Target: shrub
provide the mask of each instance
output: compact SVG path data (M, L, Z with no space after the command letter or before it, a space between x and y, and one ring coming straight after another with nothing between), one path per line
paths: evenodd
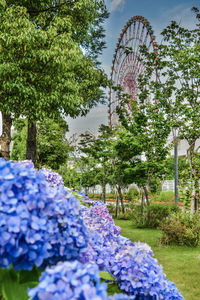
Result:
M177 214L175 214L160 224L160 227L163 233L163 234L160 240L161 244L168 245L173 245L171 244L177 245L194 246L194 247L198 246L200 238L200 220L199 216L195 213L192 217L187 213L180 212Z
M139 194L138 190L135 188L133 187L132 186L124 196L125 199L133 202L138 198Z
M131 220L133 216L132 217L133 211L133 209L135 205L130 203L126 203L125 206L125 213L122 213L121 203L120 205L119 203L118 219L129 220ZM109 212L112 216L113 217L117 216L116 215L116 204L109 204L111 203L107 204L107 209L108 207Z
M137 227L142 228L156 228L159 226L160 222L164 220L169 217L171 213L179 211L179 207L175 205L166 204L162 204L152 203L154 204L150 204L150 206L146 206L142 212L141 206L135 206L134 211L132 214L133 218L134 225Z
M160 192L160 194L153 194L151 197L152 201L165 202L170 202L174 201L175 198L174 193L173 191L164 191Z

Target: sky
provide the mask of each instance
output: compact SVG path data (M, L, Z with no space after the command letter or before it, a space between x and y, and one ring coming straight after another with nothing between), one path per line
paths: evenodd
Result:
M200 0L107 0L105 1L111 16L106 20L105 24L106 44L107 48L104 50L101 58L102 66L108 76L110 76L111 66L116 44L122 29L127 21L133 16L140 15L148 19L154 31L157 42L161 41L161 37L160 33L166 26L170 24L171 20L175 20L181 25L191 29L196 25L196 20L191 10L192 6L200 7ZM67 118L67 122L69 126L69 131L67 135L69 138L74 134L78 135L88 130L93 134L97 134L99 126L102 124L108 124L108 103L104 106L100 105L90 111L86 117L73 119Z

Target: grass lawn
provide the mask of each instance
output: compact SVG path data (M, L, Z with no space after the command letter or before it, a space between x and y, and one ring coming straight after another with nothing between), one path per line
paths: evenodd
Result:
M181 292L186 300L200 300L200 247L196 248L190 247L177 246L169 247L163 247L158 246L158 240L161 235L161 231L154 229L138 229L133 227L132 221L128 220L115 220L116 224L121 227L122 231L122 235L127 237L133 241L138 241L145 242L150 245L154 253L155 257L158 261L163 267L165 273L168 279L175 283L178 288Z

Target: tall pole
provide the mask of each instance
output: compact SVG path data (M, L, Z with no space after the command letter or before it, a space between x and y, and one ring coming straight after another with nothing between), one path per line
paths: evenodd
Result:
M174 186L175 196L175 202L177 206L178 204L178 147L177 138L175 135L174 140L174 171L175 177L174 182L175 182Z

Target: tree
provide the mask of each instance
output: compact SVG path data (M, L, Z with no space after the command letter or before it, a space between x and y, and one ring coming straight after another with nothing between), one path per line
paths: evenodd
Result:
M140 145L142 157L134 159L135 162L132 166L132 174L134 174L134 182L141 188L142 188L148 204L149 204L148 193L148 189L151 189L152 181L157 177L162 175L162 164L167 155L169 150L166 145L168 136L170 131L165 114L160 106L154 101L150 101L150 98L146 99L147 95L146 89L139 82L138 87L138 101L133 101L130 96L123 94L119 88L118 96L120 100L117 108L117 112L119 116L119 120L124 128L128 131L130 135L134 137L136 145ZM127 103L129 103L129 107L131 107L131 114L127 107Z
M101 69L97 67L97 61L88 56L86 51L83 51L83 45L88 45L87 52L91 52L95 45L90 47L92 38L91 31L96 32L93 27L98 28L100 23L107 17L105 8L104 1L80 1L40 1L36 4L31 1L21 1L16 3L21 6L15 7L16 1L9 1L7 2L10 7L6 7L0 14L1 31L0 72L1 76L0 89L0 96L3 100L0 105L0 110L8 116L15 118L21 115L26 116L28 120L27 151L26 157L35 161L36 157L36 120L43 120L46 116L54 118L61 113L74 117L80 114L85 115L90 108L97 104L102 99L103 93L99 86L106 86L106 77ZM103 35L100 31L96 37L100 42ZM103 48L104 44L98 45L97 54Z
M46 119L42 122L37 122L38 141L37 145L38 149L37 153L36 166L50 168L57 171L60 165L63 165L66 161L69 155L71 149L69 144L65 136L68 128L64 120L60 118L56 122L50 119ZM11 159L18 160L22 160L26 159L26 150L27 128L27 119L17 119L14 123L16 132L14 135L14 142L12 151L11 155Z
M112 167L112 155L113 151L112 144L112 131L110 127L105 125L101 125L99 129L99 134L96 138L93 134L85 134L81 135L80 147L80 151L90 160L88 161L93 161L94 167L96 171L96 184L99 183L102 189L102 200L106 203L106 186L110 181L110 174Z
M125 211L122 192L122 187L126 186L134 182L135 182L133 168L136 163L132 164L134 158L140 156L142 152L142 147L137 141L134 135L132 135L127 129L120 126L118 126L113 129L113 137L114 135L113 142L113 169L112 174L113 172L112 180L115 184L117 188L118 194L118 198L121 204L123 214ZM118 207L118 201L116 205ZM116 213L118 210L116 207Z
M190 170L194 180L194 209L198 211L199 195L199 171L195 164L195 145L197 140L200 136L200 121L199 117L200 111L200 92L199 88L200 78L200 69L199 65L200 57L200 28L198 23L196 28L190 30L182 27L174 21L162 31L163 39L163 44L157 45L154 53L148 53L147 49L143 48L143 59L146 69L145 74L140 82L143 87L143 93L146 99L151 95L156 101L156 107L160 107L168 119L168 123L171 129L178 132L178 138L187 140L189 147L187 153L187 158L190 166ZM199 20L199 13L198 9L193 9L196 13L197 20ZM156 70L158 80L156 80L155 71Z

